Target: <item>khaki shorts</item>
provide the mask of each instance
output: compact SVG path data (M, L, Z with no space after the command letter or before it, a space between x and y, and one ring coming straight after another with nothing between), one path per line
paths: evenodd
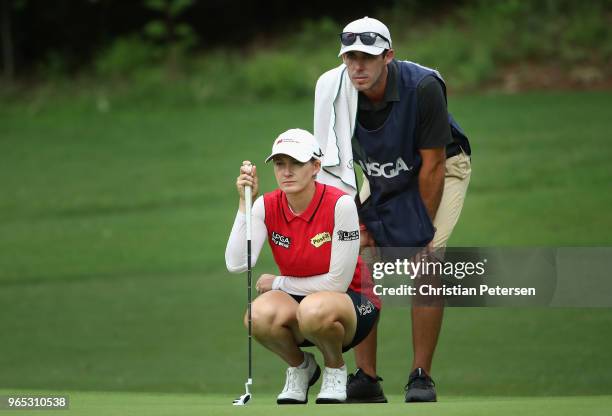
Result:
M455 156L451 157L446 160L445 171L445 179L443 195L435 218L433 224L436 229L433 241L433 246L439 248L445 247L458 220L462 209L470 180L471 172L471 164L469 156L462 152ZM361 202L365 201L370 195L369 183L364 176L363 184L359 194Z
M471 162L469 157L463 152L455 156L451 157L446 160L444 189L441 201L436 214L433 224L436 229L433 241L433 246L437 248L445 247L458 220L463 207L471 175Z

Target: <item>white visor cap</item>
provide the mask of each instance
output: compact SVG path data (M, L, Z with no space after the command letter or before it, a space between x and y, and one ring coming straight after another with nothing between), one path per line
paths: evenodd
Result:
M390 32L386 25L380 21L367 16L349 23L343 30L343 32L359 33L372 32L379 34L386 38L389 42L377 35L376 42L372 45L364 45L358 35L353 44L348 46L341 43L341 48L338 56L340 57L345 53L351 51L358 51L373 55L379 55L386 49L392 49L392 42Z
M282 154L287 155L302 163L305 163L311 160L312 158L319 159L323 156L319 146L314 136L309 132L302 129L291 129L280 134L274 142L272 149L272 153L266 158L265 163L269 162L274 156Z

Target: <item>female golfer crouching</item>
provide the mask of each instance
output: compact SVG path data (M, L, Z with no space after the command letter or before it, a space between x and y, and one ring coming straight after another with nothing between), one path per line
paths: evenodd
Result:
M255 200L252 210L252 264L255 265L266 236L276 263L280 271L280 275L262 274L255 285L259 295L252 305L252 334L258 342L279 356L289 365L284 388L277 398L279 404L307 403L309 387L317 381L321 371L312 353L302 351L300 347L315 346L322 352L325 364L321 389L317 397L316 403L339 403L346 399L347 372L342 353L361 342L368 334L378 318L381 301L373 294L371 277L359 258L359 226L356 206L352 198L336 188L318 183L315 179L321 168L321 151L312 134L302 129L291 129L281 134L274 142L271 155L265 161L272 160L278 189ZM246 231L244 189L246 185L252 186L254 200L258 192L257 168L245 160L236 182L240 197L239 208L226 249L226 264L229 272L242 272L246 270Z

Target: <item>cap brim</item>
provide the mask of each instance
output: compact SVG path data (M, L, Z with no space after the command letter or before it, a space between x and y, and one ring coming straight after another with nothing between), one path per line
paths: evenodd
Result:
M311 160L314 156L310 154L306 155L302 154L298 154L295 152L290 152L278 151L271 154L265 159L265 163L267 163L272 160L274 156L281 155L286 155L298 161L298 162L305 163Z
M342 46L342 47L338 55L339 58L345 53L352 51L357 51L365 53L372 55L378 55L382 54L384 50L389 48L384 47L380 47L375 45L365 45L357 43L347 46Z

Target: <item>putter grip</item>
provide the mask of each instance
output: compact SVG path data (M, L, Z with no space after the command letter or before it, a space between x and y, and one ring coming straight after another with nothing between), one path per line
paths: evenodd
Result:
M246 215L247 228L246 232L247 240L251 240L251 219L252 197L252 191L251 186L245 186L245 193Z

